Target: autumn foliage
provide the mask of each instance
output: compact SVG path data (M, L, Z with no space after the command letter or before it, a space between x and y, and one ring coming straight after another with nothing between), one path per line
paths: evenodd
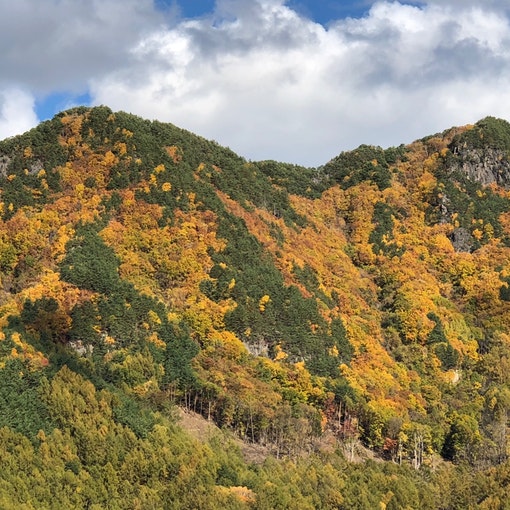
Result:
M276 162L249 162L225 148L172 126L101 108L68 110L24 135L0 142L0 410L0 461L6 489L0 495L0 506L8 508L29 500L27 508L42 508L57 495L60 508L440 508L468 508L475 499L494 509L502 504L509 467L508 448L510 325L510 195L501 182L486 186L462 173L464 154L485 150L484 135L495 151L510 150L507 123L489 118L470 128L458 128L397 148L359 147L314 170ZM176 425L175 405L202 416L225 430L216 437L194 441ZM267 460L254 468L237 452L228 458L223 444L234 440L263 450ZM363 452L388 461L383 464L352 464ZM454 489L461 476L480 491ZM29 477L21 485L17 472Z

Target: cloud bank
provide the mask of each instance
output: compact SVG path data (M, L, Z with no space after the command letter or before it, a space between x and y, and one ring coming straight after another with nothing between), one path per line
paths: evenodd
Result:
M22 133L30 129L37 124L38 120L34 112L34 99L30 94L16 88L8 89L0 90L0 140L16 134Z
M89 91L94 104L102 104L150 118L168 121L226 145L249 159L275 159L313 166L322 164L343 150L351 149L363 143L385 146L396 145L457 125L473 122L489 114L510 119L510 15L505 1L487 1L433 0L417 6L385 1L374 2L365 17L336 20L325 27L293 11L281 0L218 0L214 14L191 20L178 19L177 10L157 11L149 0L59 0L20 0L16 2L0 1L0 9L10 15L0 17L0 39L19 41L10 52L0 56L0 65L10 82L0 80L0 89L14 91L18 85L37 98L56 90ZM9 122L4 99L0 125L5 133Z

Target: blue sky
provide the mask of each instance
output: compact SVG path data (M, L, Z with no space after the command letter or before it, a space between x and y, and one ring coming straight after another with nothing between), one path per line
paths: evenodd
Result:
M89 93L85 92L81 94L77 94L70 92L60 92L58 90L35 100L35 109L38 119L45 120L52 118L57 113L66 109L74 105L90 105L92 99Z
M23 132L60 111L73 106L103 104L147 118L170 122L228 146L248 159L274 159L314 166L322 164L341 152L365 143L386 146L403 144L454 125L470 124L489 114L510 119L510 17L508 0L434 0L412 1L380 0L178 0L0 0L0 100L0 138Z
M286 5L306 17L311 19L316 22L326 26L332 21L348 17L361 17L367 13L374 1L367 0L287 0ZM167 0L158 0L157 3L160 7L165 8L177 4L182 15L189 18L198 17L214 12L215 0L182 0L178 2L170 2ZM406 4L417 5L424 2L416 2L410 1Z
M331 21L347 17L360 17L366 14L373 2L360 0L348 1L322 0L324 1L302 0L290 0L287 4L298 12L326 26Z
M357 17L366 13L373 1L361 0L342 1L334 0L290 0L286 2L289 7L295 10L321 24L327 24L329 21L344 17L351 16ZM156 4L158 8L163 9L173 8L176 4L182 16L187 18L200 17L212 13L215 7L215 0L182 0L178 1L166 0L157 0Z
M349 16L354 17L358 17L366 13L373 2L364 0L341 1L335 0L291 0L286 3L289 7L321 24L327 25L330 21ZM188 17L196 17L213 12L215 3L214 0L195 0L181 1L176 4L178 4L183 16ZM158 0L159 5L165 7L175 3L162 0Z

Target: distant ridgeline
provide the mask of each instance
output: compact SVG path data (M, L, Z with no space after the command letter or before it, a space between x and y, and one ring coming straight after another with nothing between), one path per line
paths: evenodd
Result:
M472 126L456 128L392 149L362 145L315 169L273 161L250 162L226 148L177 127L100 107L80 107L61 113L23 135L0 141L0 508L294 508L298 509L343 508L503 508L507 500L509 470L510 356L510 123L489 117ZM194 439L176 413L177 405L220 427L208 437ZM366 460L375 456L388 462Z

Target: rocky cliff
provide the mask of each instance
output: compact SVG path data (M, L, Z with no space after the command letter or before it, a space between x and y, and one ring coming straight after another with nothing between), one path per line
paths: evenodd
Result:
M451 161L450 172L461 171L467 178L484 186L496 184L506 189L510 187L510 163L509 159L510 149L510 124L505 120L487 117L453 138L452 142L449 147L454 157Z
M467 146L454 148L454 153L458 158L454 165L451 167L451 171L460 171L471 180L485 186L492 184L496 184L506 189L510 189L510 162L508 158L508 151L500 149L488 148L471 148Z

